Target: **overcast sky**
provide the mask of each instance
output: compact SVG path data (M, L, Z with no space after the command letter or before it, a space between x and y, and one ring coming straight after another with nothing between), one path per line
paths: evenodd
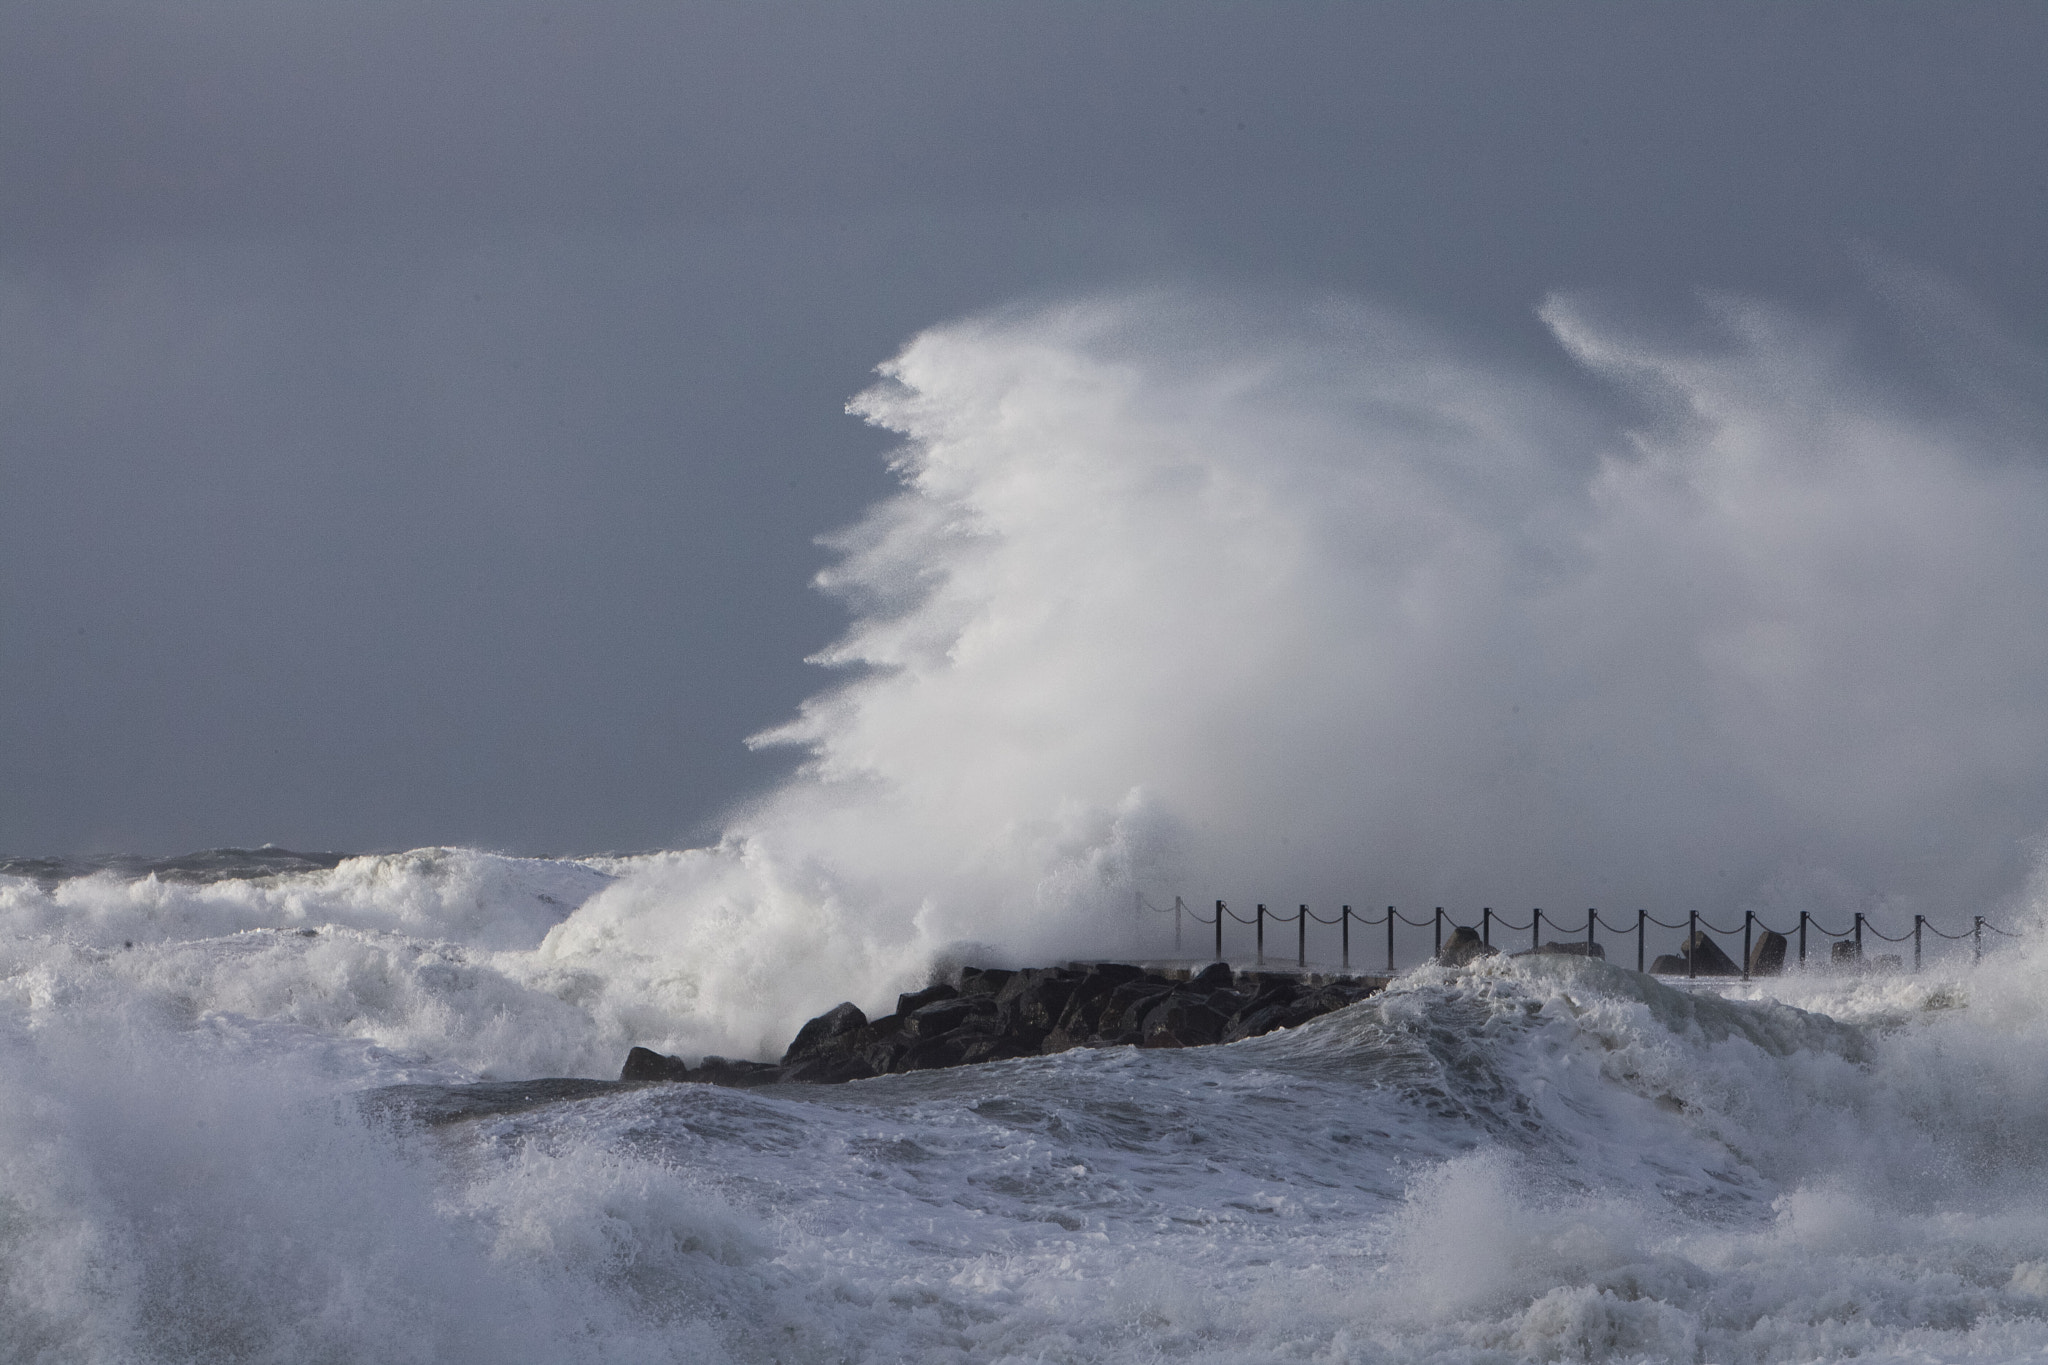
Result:
M822 677L802 662L843 620L808 584L827 556L813 541L889 489L885 440L842 406L918 328L1013 300L1137 283L1351 295L1411 308L1477 348L1568 371L1534 309L1559 286L1678 311L1699 287L1743 290L1828 314L1858 307L1858 259L1873 251L1947 277L2023 339L2048 343L2048 8L2038 4L778 4L13 0L0 27L0 853L157 852L260 842L355 851L458 841L533 853L638 849L692 840L791 761L740 742L785 718Z

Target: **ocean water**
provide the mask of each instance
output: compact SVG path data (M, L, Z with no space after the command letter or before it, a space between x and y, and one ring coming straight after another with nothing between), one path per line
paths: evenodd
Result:
M1495 959L1461 970L1414 966L1382 995L1288 1033L1183 1053L1109 1049L818 1088L602 1087L567 1099L505 1083L536 1076L610 1076L630 1041L684 1032L701 1007L684 983L666 991L628 954L617 979L588 951L567 971L548 952L584 914L670 858L550 862L439 848L250 878L178 879L113 871L0 880L0 1357L12 1361L1003 1361L2010 1360L2048 1352L2048 997L2037 938L1912 974L1794 976L1710 992L1575 958Z
M1935 284L1895 269L1879 279L1888 341L1750 300L1709 298L1700 320L1621 326L1582 300L1546 304L1558 365L1512 366L1380 309L1129 295L988 315L917 336L851 410L900 436L900 491L829 541L848 631L816 658L837 680L758 742L797 749L789 780L735 808L712 847L578 860L445 847L348 857L264 851L0 864L0 1362L2006 1361L2048 1355L2048 878L2048 475L2040 364ZM815 1089L532 1083L615 1077L627 1049L774 1058L804 1019L848 998L873 1013L952 965L1170 955L1174 899L1479 913L1742 918L2006 926L1981 965L1945 943L1922 970L1685 987L1595 961L1496 958L1455 972L1420 964L1428 934L1404 929L1392 988L1295 1031L1189 1052L1092 1051Z

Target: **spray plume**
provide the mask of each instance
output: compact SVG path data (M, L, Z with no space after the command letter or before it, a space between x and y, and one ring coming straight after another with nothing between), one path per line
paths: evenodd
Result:
M850 630L816 660L848 675L759 743L800 745L809 757L794 778L733 820L720 847L664 857L596 898L552 933L542 956L557 965L624 950L726 1045L771 1050L802 1014L842 995L878 1004L963 940L1013 960L1132 951L1132 897L1562 907L1967 914L2016 889L2048 804L2048 493L2031 401L1906 403L1858 372L1845 335L1754 302L1711 300L1705 340L1644 342L1562 297L1542 310L1559 343L1602 383L1590 388L1468 356L1391 313L1339 304L1282 310L1145 294L999 314L918 335L850 410L901 436L900 490L830 541L840 560L820 581L850 608Z

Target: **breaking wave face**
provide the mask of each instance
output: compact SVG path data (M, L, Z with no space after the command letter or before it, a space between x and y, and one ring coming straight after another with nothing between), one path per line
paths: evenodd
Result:
M1848 333L1751 301L1711 299L1691 340L1648 340L1561 296L1542 315L1583 372L1577 380L1473 358L1392 314L1344 304L1286 310L1143 295L997 315L920 334L851 409L900 436L901 491L829 541L840 560L820 581L854 616L845 638L817 658L848 676L758 743L800 745L809 761L797 777L733 821L719 849L677 857L607 892L548 941L561 961L637 952L650 972L696 971L729 1046L759 1047L828 996L880 1004L958 940L1016 959L1133 951L1131 897L1459 905L1648 907L1664 915L1867 911L1892 929L1917 910L1949 920L2014 893L2048 801L2048 498L2033 357L2014 356L1930 288L1891 290L1932 357L1992 357L1946 389L1885 379Z

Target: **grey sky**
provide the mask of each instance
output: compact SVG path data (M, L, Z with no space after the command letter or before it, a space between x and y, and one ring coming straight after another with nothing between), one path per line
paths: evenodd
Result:
M153 851L260 841L354 849L462 841L536 852L645 847L687 838L790 760L740 746L820 683L799 660L835 634L840 612L806 586L825 556L811 542L888 488L883 441L840 408L918 327L1024 296L1151 279L1353 294L1401 303L1488 347L1567 368L1532 312L1549 288L1591 289L1657 310L1705 285L1827 310L1857 307L1856 252L1868 247L1948 277L2022 337L2048 342L2048 10L2038 5L548 5L511 2L104 4L66 0L0 10L0 852Z

